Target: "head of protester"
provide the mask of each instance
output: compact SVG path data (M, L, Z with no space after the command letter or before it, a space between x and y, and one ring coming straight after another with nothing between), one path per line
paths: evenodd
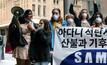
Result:
M39 28L43 28L44 26L44 19L41 19L39 22Z
M82 20L88 20L89 18L88 12L87 9L82 9L79 15L79 19Z
M55 21L62 23L59 21L62 20L61 16L61 12L59 8L54 8L52 11L52 20Z
M44 21L44 25L43 29L48 32L50 32L50 28L49 21L45 19L42 21Z
M26 10L25 11L22 17L19 17L20 22L19 20L20 24L23 24L28 23L32 21L33 16L32 13L33 15L32 10L28 9Z
M27 9L24 14L24 17L29 20L30 20L34 17L33 16L32 10L28 9Z
M24 14L23 17L19 18L19 19L23 21L21 23L25 24L26 22L28 24L27 27L30 31L36 31L36 30L39 26L35 23L32 21L33 17L33 14L31 9L27 9Z
M71 27L75 27L74 16L71 14L67 14L65 17L67 24L67 26Z
M81 23L81 26L84 27L90 27L90 25L88 21L89 17L89 15L87 9L82 9L80 13L79 14L79 19Z
M103 25L103 15L99 12L97 12L94 16L94 20L95 18L93 25L93 27L102 27Z
M54 8L52 11L52 13L51 22L54 28L61 27L62 25L61 26L62 23L61 12L59 8Z
M54 29L57 28L61 27L62 26L66 26L66 22L62 19L61 14L61 12L59 8L54 8L52 11L51 23Z

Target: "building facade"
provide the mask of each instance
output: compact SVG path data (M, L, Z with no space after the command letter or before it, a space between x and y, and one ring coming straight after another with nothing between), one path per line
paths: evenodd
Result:
M81 11L82 9L87 9L89 12L91 16L93 14L93 10L95 9L93 8L93 0L64 0L64 10L66 11L64 13L66 14L69 13L69 8L71 3L74 5L74 10L76 11L77 15L79 14L80 11ZM103 7L105 6L106 7L106 4L104 5L104 3L103 2L107 0L96 0L99 9L99 12L101 10L101 5L103 5ZM102 3L101 2L102 2ZM104 9L104 8L103 9Z
M80 11L80 10L84 8L87 8L87 4L86 5L87 0L64 0L64 11L65 9L64 14L65 14L69 13L69 9L71 4L75 5L74 6L74 9L78 15ZM85 4L86 6L84 6Z
M52 13L51 13L53 8L57 8L56 7L60 8L62 16L63 18L63 11L64 13L63 5L63 3L64 5L63 0L0 0L0 34L5 35L6 31L7 33L8 25L10 24L12 17L13 16L11 12L11 8L15 6L18 6L22 7L25 11L27 9L31 9L33 12L33 21L36 23L38 23L40 19L44 18L49 20L51 17Z
M101 3L100 7L101 5L101 11L104 17L106 17L107 15L107 0L101 0L100 4Z

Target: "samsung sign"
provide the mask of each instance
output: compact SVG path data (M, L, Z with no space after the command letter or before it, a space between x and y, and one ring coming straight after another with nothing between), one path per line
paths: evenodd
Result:
M107 50L103 50L99 49L99 50L92 49L90 50L81 50L74 53L70 55L63 60L60 65L107 65Z

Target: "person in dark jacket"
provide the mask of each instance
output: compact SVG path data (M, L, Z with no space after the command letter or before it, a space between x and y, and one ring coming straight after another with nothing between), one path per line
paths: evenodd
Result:
M18 20L14 17L13 16L12 21L10 25L9 26L8 36L7 43L9 43L11 45L12 49L13 53L12 51L13 55L13 56L16 60L17 65L30 65L30 62L28 56L28 51L30 43L30 34L32 29L29 27L33 27L34 26L30 26L31 18L32 20L32 15L33 15L31 10L29 9L27 9L22 17L19 17Z
M51 37L51 33L48 20L44 19L43 21L44 23L44 27L40 29L35 32L35 36L33 37L35 37L31 44L30 43L29 53L29 57L31 61L31 63L32 61L34 65L48 65L48 64L50 61L50 51Z
M74 15L74 20L77 27L80 27L81 25L81 19L77 17L77 15L74 10L73 8L73 4L71 4L69 9L69 13ZM92 26L92 24L95 19L94 20L93 16L97 11L98 13L98 8L95 0L93 0L94 6L94 13L91 18L87 19L88 23L89 21L90 26ZM85 9L82 9L81 12L81 14L84 10L88 11ZM88 12L86 13L88 16ZM87 18L88 18L88 17L87 16Z

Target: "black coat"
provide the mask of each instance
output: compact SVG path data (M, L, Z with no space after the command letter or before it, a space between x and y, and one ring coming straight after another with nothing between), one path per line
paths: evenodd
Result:
M19 23L16 21L19 21L19 19L18 19L14 16L13 15L12 21L9 26L8 33L8 37L7 42L9 42L12 49L13 50L18 46L23 47L28 44L24 37L23 38L22 28L21 28ZM24 24L24 23L23 22L23 24Z
M18 27L16 21L17 23L17 19L14 17L13 16L12 21L9 26L8 31L8 39L7 39L10 44L13 50L14 49L20 44L18 44L20 39L21 31L22 30Z
M31 42L29 50L29 55L31 62L33 60L37 62L41 62L50 61L50 49L51 39L51 35L50 34L52 33L48 32L47 32L42 29L39 30L35 33L33 38L34 38Z

